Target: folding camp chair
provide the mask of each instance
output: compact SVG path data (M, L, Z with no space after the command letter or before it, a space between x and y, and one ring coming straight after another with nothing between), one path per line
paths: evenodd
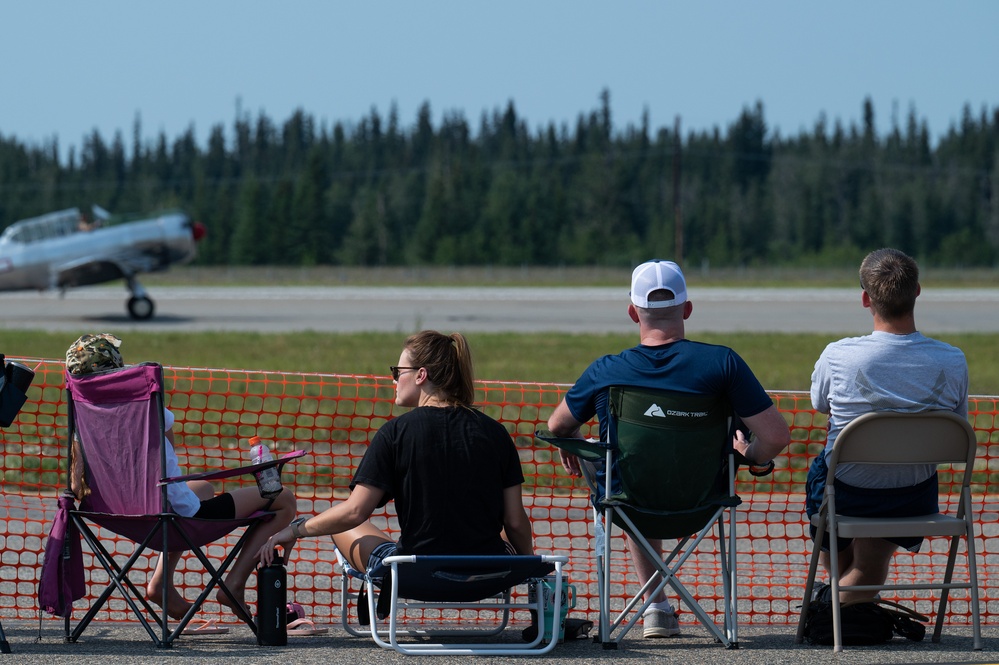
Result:
M167 495L167 484L195 479L213 480L240 475L275 465L279 469L290 460L306 454L299 450L273 461L235 469L165 479L166 459L164 441L162 368L158 364L148 363L81 376L66 374L70 450L75 436L80 445L89 493L70 514L70 518L111 580L71 633L69 611L66 615L66 640L75 642L117 589L158 648L171 646L216 586L233 598L222 578L256 526L273 517L273 513L261 511L242 519L223 520L187 518L170 511ZM187 551L193 551L209 573L209 581L188 612L171 631L167 614L152 607L128 576L135 563L150 552ZM121 565L105 548L88 521L136 543L131 555ZM241 526L247 527L217 569L201 548ZM256 628L251 617L242 617L255 633ZM166 608L166 579L161 607ZM152 625L143 612L144 608L154 619ZM158 623L159 633L152 629Z
M736 506L742 502L735 492L736 461L731 443L732 425L731 409L725 400L712 397L627 387L611 387L609 391L610 417L608 442L553 437L549 432L539 431L537 437L590 463L584 475L593 494L600 614L599 641L607 648L616 648L651 603L642 597L653 588L651 596L669 585L698 620L727 648L738 648L735 540ZM616 524L639 546L658 571L611 621L610 595L611 525ZM717 526L718 542L717 554L723 595L723 626L717 625L678 578L682 566L711 532ZM678 540L674 548L664 559L650 544L647 539ZM593 473L593 464L608 470L604 482ZM725 529L726 514L729 524L727 535Z
M548 653L557 644L560 632L557 627L550 631L551 637L545 641L545 594L539 589L542 579L553 574L552 588L561 590L566 556L540 555L453 556L429 555L398 555L386 557L382 562L390 571L384 580L374 578L369 571L357 571L337 550L337 557L342 569L341 620L344 630L355 636L369 635L379 646L412 655L538 655ZM537 635L525 644L518 634L516 641L490 642L450 642L400 641L400 638L480 638L500 636L509 625L510 613L515 610L530 610L537 618ZM483 625L462 626L467 610L490 611L501 618ZM352 579L360 579L362 587L357 596L359 621L357 626L350 623L348 601ZM523 584L535 585L533 593L528 593L526 600L513 598L512 589ZM562 610L562 594L554 592L551 616L559 617ZM411 620L406 614L417 610L422 616ZM430 618L431 611L440 618Z
M939 642L950 589L969 589L973 634L973 650L981 650L980 613L970 484L977 448L976 432L965 418L948 411L929 411L916 413L874 412L865 414L850 422L839 434L827 459L828 468L823 499L818 512L810 520L817 529L796 636L797 644L803 641L804 619L812 601L812 593L824 537L829 536L830 570L839 571L838 538L930 537L948 536L951 542L943 581L870 585L840 585L839 574L832 574L830 581L833 615L834 651L843 651L839 591L921 590L940 589L941 593L933 638L933 642ZM906 464L940 464L963 465L963 480L955 515L938 513L914 517L850 517L837 514L834 482L837 465L844 463L891 465ZM968 582L953 582L953 576L961 538L966 540Z

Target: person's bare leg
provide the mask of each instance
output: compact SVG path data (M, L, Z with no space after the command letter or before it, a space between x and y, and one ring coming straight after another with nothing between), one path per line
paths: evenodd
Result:
M847 586L858 585L879 585L884 583L888 575L893 555L897 548L895 544L881 538L861 538L853 541L852 545L854 549L852 559L848 567L842 566L841 585ZM858 600L872 600L876 595L877 591L850 591L840 593L840 602L846 602Z
M146 587L146 599L157 606L162 606L162 586L165 577L167 581L167 603L166 612L169 617L179 621L194 604L186 601L174 585L173 581L174 573L183 553L179 551L160 556L158 563Z
M627 540L632 559L638 575L640 584L643 585L656 574L657 569L647 558L644 550L629 537ZM665 590L655 594L646 594L645 599L655 603L665 602L667 599L665 594ZM657 552L662 553L662 540L649 539L648 542Z
M231 609L239 616L241 612L252 617L245 603L245 592L247 580L257 564L256 553L272 535L286 527L295 518L297 507L297 499L290 489L284 488L274 501L269 510L276 514L270 521L259 524L245 544L225 579L226 585L235 598L235 603L221 588L216 594L216 600L222 605ZM245 487L231 492L235 505L236 517L245 517L258 510L263 509L267 502L261 498L256 487Z
M841 577L845 571L852 566L854 554L854 545L855 541L851 541L849 545L838 553L837 560ZM828 551L824 550L820 552L819 560L820 564L831 579L831 558Z
M391 538L386 534L369 522L365 522L354 528L331 536L335 546L356 570L362 571L366 569L368 560L373 550L380 545L386 542L392 542Z
M161 606L162 600L162 585L165 575L167 582L167 603L166 612L169 617L176 620L181 620L193 604L188 602L176 588L174 584L174 574L183 553L179 551L160 556L158 563L146 586L146 599L157 606ZM199 500L204 501L210 499L214 494L214 487L206 481L191 481L186 484L195 493Z

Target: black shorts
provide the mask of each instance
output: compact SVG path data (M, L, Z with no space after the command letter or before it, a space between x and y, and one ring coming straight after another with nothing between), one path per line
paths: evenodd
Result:
M230 493L224 493L207 500L202 501L199 509L193 517L203 519L234 519L236 516L234 499Z

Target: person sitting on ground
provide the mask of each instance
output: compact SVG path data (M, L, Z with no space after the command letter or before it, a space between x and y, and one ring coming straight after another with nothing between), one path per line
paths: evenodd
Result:
M245 589L248 577L256 565L256 551L271 535L287 526L295 516L298 502L292 491L285 487L274 500L262 498L256 486L241 488L216 495L211 483L201 480L167 485L168 500L173 511L183 516L207 519L229 519L246 517L260 510L274 511L274 518L258 525L226 576L226 584L237 600L237 606L220 590L215 597L219 603L230 608L239 616L240 612L250 616L245 604ZM84 375L124 367L120 348L122 341L111 333L84 334L70 346L66 353L66 368L72 375ZM183 553L179 551L162 555L146 588L146 599L158 605L162 600L162 582L167 581L167 615L174 619L181 619L192 606L174 586L174 573ZM164 407L164 425L166 440L166 477L182 476L174 447L174 414ZM72 490L81 499L88 491L83 480L82 458L74 441Z
M407 339L396 366L390 367L396 390L395 405L413 409L385 423L375 434L352 479L350 496L321 513L275 533L257 554L265 565L271 562L273 549L302 537L331 535L335 546L356 570L369 570L375 579L387 572L381 561L395 554L435 554L464 555L533 554L532 528L523 504L521 489L524 478L517 450L505 426L474 408L473 364L468 343L460 333L447 335L434 331L423 331ZM401 532L397 542L368 521L375 509L383 506L394 499Z
M914 304L920 292L918 264L900 250L885 248L869 253L860 266L861 303L873 316L873 332L866 336L847 338L829 344L818 358L811 379L811 399L814 410L829 414L827 438L823 452L812 462L807 478L806 512L809 518L818 512L823 497L828 468L826 461L840 431L853 419L874 411L913 412L943 409L967 417L969 376L965 357L962 350L919 333L914 322ZM885 465L838 464L835 481L837 514L860 517L895 517L925 515L938 512L938 485L935 465ZM842 585L880 585L887 579L892 556L898 547L918 552L922 538L886 538L838 539L840 579ZM875 594L870 591L851 591L840 593L841 601L870 600ZM831 569L826 540L819 559L827 572Z
M672 261L651 260L638 266L633 272L628 316L638 325L640 344L617 355L607 355L593 362L569 390L548 421L548 428L555 436L582 438L580 427L596 415L599 423L601 441L608 441L609 391L610 386L633 386L700 395L724 396L754 436L749 442L741 430L736 433L733 445L751 464L765 466L791 443L788 425L748 366L736 352L727 347L685 340L684 322L691 314L693 307L687 296L686 283L680 267ZM644 638L670 637L681 634L676 614L663 592L653 595L649 592L652 603L643 615ZM640 546L628 538L632 559L642 585L655 574L656 569L646 558ZM561 452L563 464L569 475L581 476L578 457ZM658 551L662 551L662 541L650 539L649 543ZM600 468L597 479L602 482L603 472Z

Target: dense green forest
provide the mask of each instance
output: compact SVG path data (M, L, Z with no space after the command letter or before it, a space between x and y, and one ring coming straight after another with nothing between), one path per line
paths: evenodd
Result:
M477 129L459 112L445 113L436 127L427 103L407 128L394 110L328 126L299 110L279 126L269 118L238 113L231 127L214 125L204 146L197 143L193 127L179 137L144 142L140 117L135 122L130 143L119 132L109 140L94 132L62 160L57 140L32 146L0 133L0 226L50 211L95 203L116 213L182 207L210 230L200 249L198 263L241 265L628 265L653 255L713 266L798 265L853 265L867 250L884 245L899 247L935 267L999 265L999 108L975 112L965 106L962 121L933 145L925 123L912 108L903 122L893 116L889 134L878 136L871 100L862 103L862 125L845 127L820 119L811 131L785 137L768 129L762 104L745 108L727 128L684 133L680 126L652 128L646 116L640 126L614 127L609 92L604 91L594 111L580 114L574 127L553 125L533 130L511 104L481 116Z

